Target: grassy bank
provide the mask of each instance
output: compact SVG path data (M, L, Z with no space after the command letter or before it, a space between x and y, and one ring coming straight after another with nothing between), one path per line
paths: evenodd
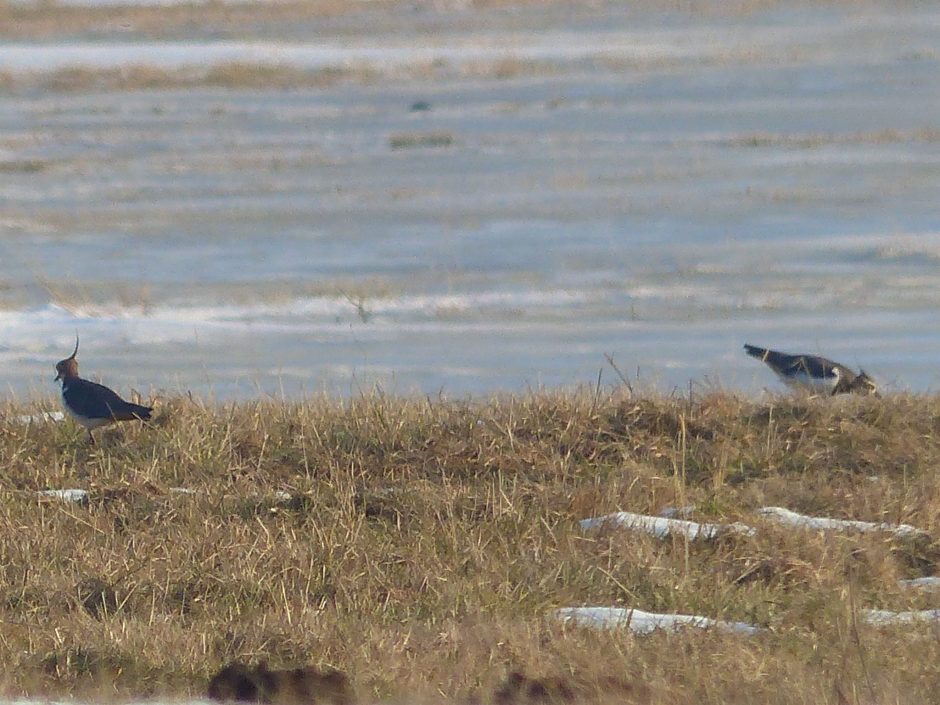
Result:
M5 407L0 418L0 650L7 694L200 695L210 674L231 659L266 660L274 666L310 663L344 670L362 699L489 701L496 686L515 668L535 676L564 677L585 698L658 703L918 703L931 701L940 685L940 628L924 624L877 629L857 619L864 608L909 609L940 606L940 595L903 587L898 580L936 573L940 554L933 538L901 539L885 533L824 533L780 527L755 514L760 506L777 505L810 514L910 524L940 537L940 397L894 396L884 399L743 399L721 393L687 398L633 397L623 393L543 394L478 403L373 398L216 406L185 398L163 400L154 426L115 429L90 448L72 423L21 423L38 405ZM767 628L758 637L703 631L641 637L562 626L545 616L551 608L578 605L624 606L749 622ZM610 529L583 533L576 520L621 509L656 514L666 506L695 505L694 519L747 522L759 531L703 543ZM39 496L37 490L86 488L90 501L81 505Z

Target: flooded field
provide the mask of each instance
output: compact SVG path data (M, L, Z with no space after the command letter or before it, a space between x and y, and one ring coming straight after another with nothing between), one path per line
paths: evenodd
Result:
M379 382L388 392L464 395L552 386L618 381L606 355L626 374L660 390L712 382L753 393L778 384L763 366L742 354L743 342L823 354L868 371L891 389L937 389L940 334L940 62L937 49L940 9L839 4L725 13L630 11L604 3L570 7L393 6L283 24L258 22L257 37L190 25L159 36L128 26L8 36L0 50L0 385L18 394L52 391L53 363L71 351L76 331L81 335L83 371L116 387L210 393L219 398L316 393L354 394Z

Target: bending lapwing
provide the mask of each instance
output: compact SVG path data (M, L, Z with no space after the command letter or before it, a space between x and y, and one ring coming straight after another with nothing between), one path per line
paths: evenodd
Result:
M125 401L114 391L100 384L80 378L78 371L78 363L76 359L79 343L76 336L76 346L71 356L57 363L55 367L57 374L55 381L62 380L62 396L65 409L75 420L87 430L90 443L94 444L93 430L117 421L150 419L152 408Z
M804 354L789 354L746 344L744 348L747 354L763 361L774 371L783 382L792 387L807 389L813 392L834 395L842 393L877 394L877 384L863 369L858 373L841 364L820 356Z

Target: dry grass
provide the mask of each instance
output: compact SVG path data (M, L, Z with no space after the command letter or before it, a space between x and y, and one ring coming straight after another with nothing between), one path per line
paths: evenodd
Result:
M67 68L48 73L25 73L7 78L6 84L0 79L0 89L13 90L38 89L62 92L81 92L107 90L138 91L162 89L215 88L234 88L280 90L327 87L342 82L366 84L376 81L376 73L368 67L331 68L310 70L283 65L246 64L237 62L217 64L207 70L179 69L166 69L152 66L134 65L118 69Z
M132 2L125 6L73 6L51 2L30 4L0 0L0 36L7 38L51 39L56 37L86 34L132 33L156 38L176 36L191 31L195 25L223 35L248 29L262 31L288 27L298 22L332 18L367 9L377 11L394 7L395 1L372 0L368 3L352 3L345 0L289 0L271 3L185 2L163 6L135 6Z
M449 147L454 145L456 141L455 135L447 131L430 131L428 132L400 133L395 133L389 136L388 143L390 148L395 150L421 148L434 148Z
M477 61L466 64L435 61L410 65L381 67L367 63L359 63L341 67L310 69L283 64L256 64L240 62L221 63L205 68L165 68L143 65L129 65L119 69L76 67L43 72L0 73L0 91L44 90L64 93L98 91L145 91L149 90L214 88L231 89L252 89L278 91L331 87L338 84L373 85L382 82L419 82L437 80L475 79L500 81L522 76L548 75L560 71L559 66L550 62L497 59L493 61ZM24 170L20 164L11 164L4 169L0 163L0 170Z
M80 40L93 42L246 39L305 41L326 36L344 41L347 36L375 39L414 29L416 13L429 26L414 36L419 45L425 33L445 39L451 33L489 32L494 28L541 27L547 12L559 28L575 17L604 17L604 12L624 12L638 16L673 15L737 20L742 16L779 7L795 10L825 6L854 9L885 4L880 0L642 0L628 4L590 0L438 0L416 3L405 0L371 0L362 3L343 0L292 0L264 3L195 2L150 6L72 6L49 2L25 3L0 0L0 39L48 42ZM284 90L328 87L340 83L371 85L379 83L461 80L511 80L526 77L547 77L567 71L594 68L610 71L640 70L651 71L677 66L677 58L632 58L606 54L601 45L595 57L579 61L533 60L495 53L492 57L473 61L434 60L403 65L368 62L318 69L237 61L213 66L173 68L130 64L117 69L79 66L50 71L0 70L0 92L134 90L228 88ZM776 136L757 134L739 136L731 144L743 146L788 145L803 147L840 142L843 138L824 135ZM702 65L755 62L767 59L759 50L735 47L701 59ZM901 135L886 133L847 138L891 142ZM917 132L912 139L936 141L930 129Z
M739 147L781 147L799 149L812 149L828 145L859 144L886 144L916 142L932 143L940 141L940 130L933 128L922 128L908 131L888 129L872 132L829 134L784 134L756 133L735 137L727 141L728 146Z
M149 284L138 284L105 282L106 293L93 288L70 282L63 283L51 278L37 277L37 281L46 293L50 302L74 313L94 309L114 309L118 307L145 312L149 311L153 303Z
M546 6L569 8L574 5L590 8L595 6L594 0L440 0L416 3L406 0L369 0L365 3L346 0L279 0L275 2L203 2L199 0L152 6L135 6L132 0L127 5L79 6L49 2L26 3L0 0L0 38L46 40L63 37L119 34L155 38L176 38L190 35L194 28L211 32L214 36L235 37L250 33L265 35L294 31L298 27L317 27L319 23L345 16L362 15L367 24L382 25L389 22L411 23L416 9L446 13L473 10L481 11Z
M476 403L388 399L381 395L349 401L253 402L214 407L193 399L156 400L160 412L152 427L123 426L91 448L71 423L24 426L14 418L29 408L0 409L0 586L0 649L8 693L136 696L202 693L210 674L230 659L339 668L350 675L360 698L487 702L511 669L568 682L584 699L660 703L924 703L940 688L940 627L874 629L857 623L859 609L933 607L940 598L900 588L898 579L934 573L940 556L936 541L909 542L883 535L829 535L780 529L753 516L766 503L838 517L906 522L940 536L940 397L898 396L882 399L774 399L758 403L719 393L696 398L634 398L618 393L546 394ZM757 638L707 632L642 637L562 627L545 617L550 608L574 605L615 605L749 621L769 628ZM761 531L708 543L667 540L622 531L580 532L576 520L618 509L654 513L669 505L695 504L697 518L748 521ZM91 491L85 506L37 498L36 490L74 487Z
M508 11L530 10L540 12L552 8L562 11L582 10L590 12L607 3L596 0L423 0L417 3L410 0L370 0L366 2L351 2L347 0L285 0L267 3L251 2L182 2L162 6L106 5L97 7L61 5L54 1L29 3L0 0L0 38L47 40L69 37L122 35L160 39L168 39L191 36L195 27L219 37L240 37L246 34L274 35L301 27L318 27L316 23L344 16L362 15L366 23L381 26L390 22L408 26L413 22L415 8L455 16L458 22L474 24L477 14L495 14L506 22ZM639 0L626 6L620 3L615 5L618 11L634 13L662 12L711 16L737 17L776 8L824 7L853 8L884 5L883 0ZM917 0L903 0L902 4L914 4Z

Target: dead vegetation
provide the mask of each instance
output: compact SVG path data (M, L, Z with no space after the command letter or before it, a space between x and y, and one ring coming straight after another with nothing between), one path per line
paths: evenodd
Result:
M274 64L241 62L226 62L205 66L163 67L144 64L130 64L119 68L76 66L49 71L0 73L0 90L15 92L38 90L59 93L83 93L99 91L138 91L224 89L279 91L322 89L340 84L359 85L374 85L381 82L410 82L465 79L504 80L524 75L543 75L558 69L553 62L497 59L491 61L453 62L443 60L401 65L380 65L367 62L354 62L344 66L332 66L321 68L306 68L283 63ZM0 171L29 173L46 169L51 165L44 161L23 161L0 163ZM435 133L430 136L436 141L446 138L448 145L454 140L445 133ZM397 148L395 135L391 137L392 147ZM412 137L406 134L402 137L407 141Z
M494 19L511 26L517 13L556 11L560 17L572 11L594 12L607 6L621 13L650 13L737 18L768 10L824 7L848 9L877 6L884 0L670 0L639 0L627 6L604 0L428 0L417 4L408 0L371 0L367 2L350 2L346 0L281 0L267 3L188 0L162 4L109 3L100 5L61 3L51 0L34 1L0 0L0 38L44 41L69 38L102 38L116 35L126 38L170 39L191 38L195 29L220 38L236 38L251 34L266 36L295 33L298 28L314 31L351 17L362 24L391 28L413 26L416 10L425 18L436 14L469 26L490 24ZM893 7L914 4L914 0L893 3Z
M280 90L322 88L342 82L373 83L378 74L368 66L340 68L307 69L285 65L275 65L229 62L210 66L206 69L183 68L179 69L144 65L128 65L119 69L78 67L61 69L46 73L25 73L0 79L0 89L19 90L36 89L67 93L108 90L113 91L136 91L203 88ZM35 170L29 162L0 165L0 171L23 171L38 170L46 166L40 163Z
M30 38L40 40L88 34L103 36L116 33L161 38L171 38L191 30L196 25L221 36L249 28L262 31L288 27L295 22L334 18L364 9L343 0L289 0L260 6L256 3L200 2L182 2L163 5L103 5L95 6L50 2L27 3L2 0L0 4L0 36L7 38ZM376 9L392 7L394 2L380 2L370 3Z
M308 665L322 673L344 672L360 701L540 702L591 701L662 703L923 703L940 687L940 627L926 623L874 629L858 617L867 608L902 610L937 607L940 594L904 587L899 580L940 572L939 396L747 400L723 393L667 398L590 391L475 402L391 399L380 394L355 400L259 401L217 406L186 398L163 400L153 425L111 430L92 448L71 423L22 424L17 417L45 404L0 409L0 616L6 693L136 698L160 695L204 695L211 676L227 663L270 663L273 671ZM760 625L765 633L750 637L711 631L641 636L564 626L546 616L554 607L599 605L704 615ZM650 536L611 528L582 533L576 521L622 509L649 514L692 505L692 519L746 522L760 529L753 535L726 535L712 542ZM809 514L913 524L930 537L798 531L761 520L755 510L769 504ZM37 490L75 487L89 490L85 505L37 497Z

